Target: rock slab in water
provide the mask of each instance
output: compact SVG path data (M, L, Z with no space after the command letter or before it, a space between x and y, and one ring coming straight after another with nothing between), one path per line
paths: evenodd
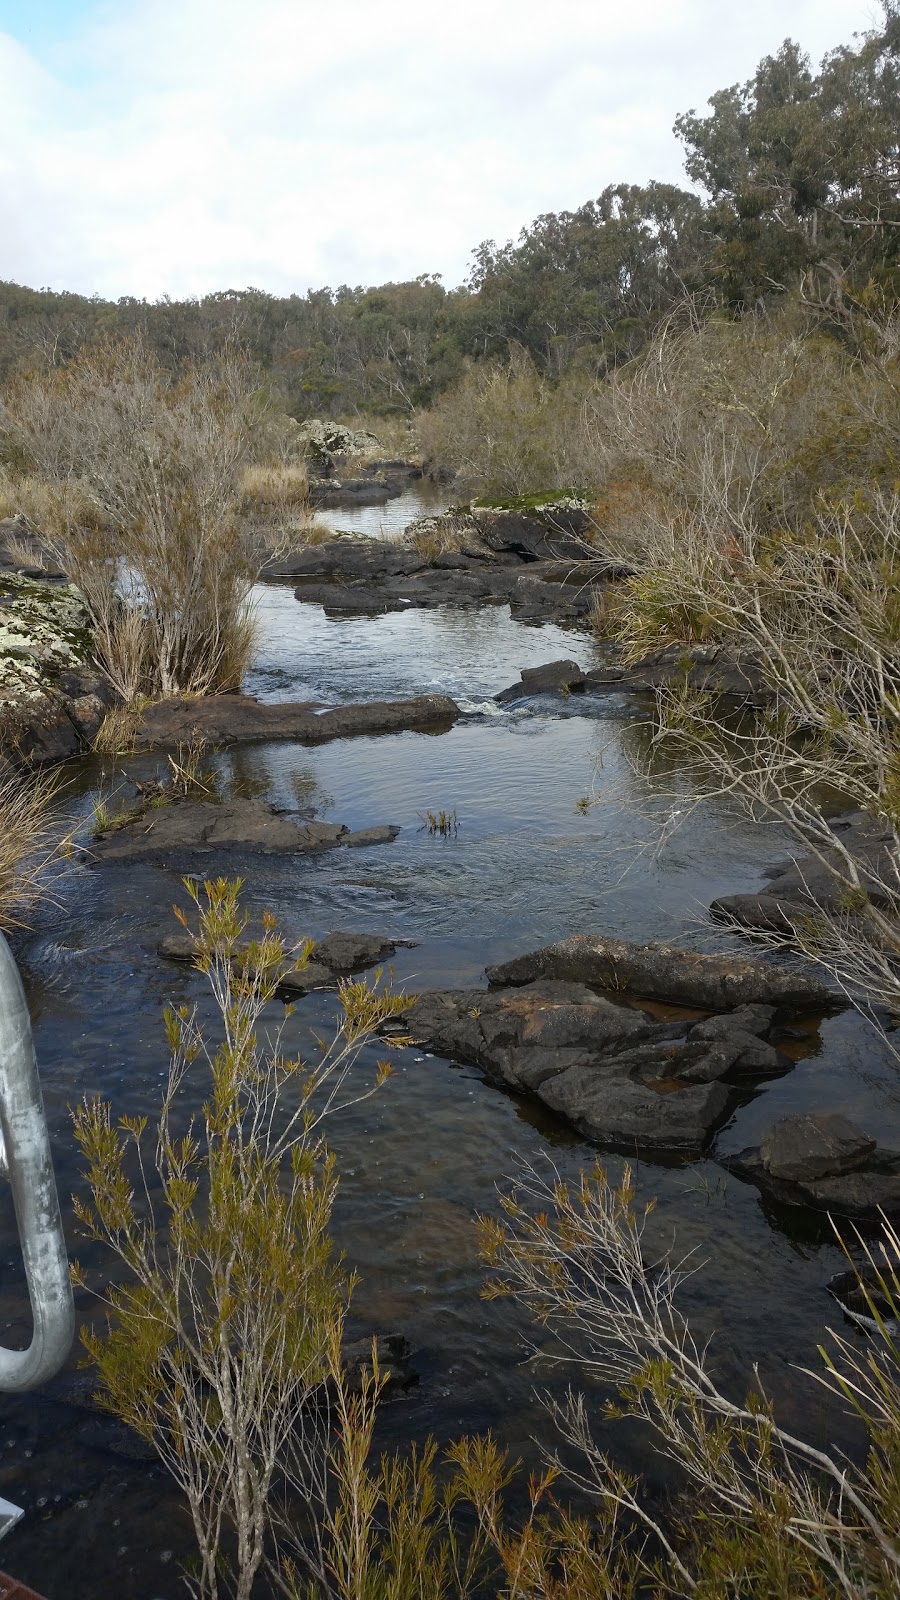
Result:
M285 739L311 744L352 736L409 731L441 731L453 725L462 713L450 696L426 695L406 700L345 705L323 710L313 702L266 704L244 695L223 695L197 699L172 699L150 706L145 713L135 747L139 751L172 746L201 737L211 746Z
M367 969L393 955L397 949L396 942L381 935L336 931L314 944L311 954L315 961L338 973L350 973Z
M365 970L393 956L399 943L409 946L412 941L396 940L377 934L334 931L313 945L309 960L299 966L291 967L287 962L279 980L279 992L300 995L334 983L338 976ZM165 959L191 965L195 963L196 941L189 932L174 932L164 936L157 944L157 953ZM237 948L236 959L239 964L247 947L243 945Z
M738 956L720 956L690 952L662 943L639 944L595 935L575 935L547 947L486 969L491 986L528 984L543 978L566 980L711 1011L728 1011L738 1006L758 1003L799 1007L832 1007L840 1002L825 985L797 965Z
M769 1051L764 1067L781 1069L784 1064L758 1036L770 1026L772 1009L748 1007L718 1022L733 1024L709 1038L702 1033L703 1024L661 1023L637 1009L618 1004L578 982L545 979L512 989L431 991L418 997L405 1014L402 1025L437 1054L478 1065L493 1082L517 1091L532 1093L589 1139L613 1147L686 1153L700 1151L730 1105L731 1091L720 1081L730 1072L758 1072L759 1051Z
M391 842L401 830L393 825L366 831L362 841L342 824L296 820L255 799L236 799L219 804L211 802L179 802L146 810L113 832L95 839L88 852L93 864L150 862L164 865L217 851L248 850L253 852L311 854L350 844Z
M880 1148L875 1140L841 1114L826 1112L792 1114L777 1121L763 1137L758 1148L748 1149L725 1159L725 1164L737 1175L757 1185L763 1193L784 1204L807 1207L858 1220L876 1220L881 1210L890 1215L900 1214L900 1152Z

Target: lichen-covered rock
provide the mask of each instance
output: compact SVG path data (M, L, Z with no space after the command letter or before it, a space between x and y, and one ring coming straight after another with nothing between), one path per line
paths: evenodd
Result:
M18 705L25 700L39 700L53 691L59 674L67 668L88 662L91 656L92 640L89 618L81 595L73 585L29 577L18 571L6 569L0 575L0 709Z
M32 574L7 563L0 569L0 749L17 761L36 766L50 765L74 756L94 739L105 713L118 699L109 682L92 662L93 641L88 613L78 589L63 579Z

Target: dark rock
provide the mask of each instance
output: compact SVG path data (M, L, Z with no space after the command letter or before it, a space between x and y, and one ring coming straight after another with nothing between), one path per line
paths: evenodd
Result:
M827 1177L835 1177L864 1167L876 1146L876 1141L839 1113L820 1112L787 1116L781 1119L763 1136L760 1146L760 1158L766 1170L772 1177L800 1183Z
M582 537L589 527L589 517L583 509L548 504L531 510L479 507L472 507L470 515L479 539L486 548L496 553L515 555L529 562L552 559L576 562L585 560L591 554Z
M164 959L190 965L194 964L196 953L196 940L190 933L169 933L158 941L156 948L158 955Z
M505 703L530 695L577 690L583 688L586 680L584 673L578 664L571 660L558 660L539 667L522 669L520 681L494 696L496 702Z
M827 1290L837 1301L846 1316L858 1326L871 1333L884 1334L895 1339L900 1333L896 1301L885 1294L884 1284L875 1270L867 1263L833 1275L826 1285Z
M528 984L543 978L562 979L714 1011L725 1011L747 1004L826 1007L841 1003L825 985L798 966L754 958L700 954L657 942L642 945L595 935L574 935L553 945L486 969L491 986Z
M279 998L289 1000L322 988L334 986L334 973L328 967L314 961L308 961L300 966L286 969L279 977L277 993Z
M363 615L382 615L388 612L405 609L408 603L395 596L388 595L380 585L373 586L363 581L348 582L335 581L331 582L305 582L295 590L295 599L302 603L320 605L328 613Z
M345 848L364 848L394 841L402 829L396 825L383 825L364 829L347 832L340 841Z
M80 753L83 747L81 735L66 711L64 702L45 696L5 708L0 715L0 745L9 750L18 760L35 767L49 766L66 760Z
M700 1150L725 1113L729 1099L727 1090L717 1082L679 1087L662 1093L653 1084L584 1066L570 1069L539 1088L539 1098L551 1109L564 1116L586 1137L602 1144L664 1150L675 1153Z
M374 1337L375 1352L380 1376L386 1380L384 1393L403 1392L418 1383L419 1375L410 1362L411 1347L408 1340L399 1334L380 1334ZM361 1392L364 1376L372 1371L373 1337L346 1342L342 1350L342 1366L348 1389L353 1393Z
M814 1209L853 1219L876 1221L881 1211L889 1215L900 1213L900 1152L878 1148L877 1142L840 1114L823 1112L791 1115L779 1120L764 1136L759 1147L725 1158L725 1165L780 1203Z
M430 991L418 997L406 1013L402 1025L437 1054L477 1064L493 1082L520 1092L530 1092L592 1140L617 1147L668 1150L675 1153L700 1150L730 1104L730 1091L718 1081L741 1062L746 1046L760 1041L738 1026L733 1040L692 1038L684 1024L660 1023L637 1009L619 1005L577 982L545 980L512 990Z
M396 943L381 936L364 933L333 932L315 944L311 953L314 960L332 972L350 973L371 967L396 953Z
M198 699L169 699L147 708L137 738L137 751L176 745L201 736L211 745L291 739L308 745L358 735L406 731L438 731L452 725L460 715L459 707L446 695L426 695L407 700L346 705L323 710L311 702L277 704L261 703L246 695L224 695Z
M334 974L330 968L310 960L298 966L291 966L287 961L279 977L277 993L280 999L292 999L317 989L334 985ZM197 947L192 934L185 932L165 935L157 944L157 952L162 958L187 965L194 965ZM235 953L235 961L238 971L242 966L246 947L239 947Z
M897 907L895 847L891 829L861 810L832 819L831 828L840 837L841 850L824 850L821 855L800 856L767 869L764 875L768 881L763 893L719 897L709 909L712 917L752 930L789 936L799 920L821 911L832 914L841 910L846 885L840 881L845 868L844 849L851 855L859 871L860 880L872 903L887 910Z
M625 675L625 671L622 667L610 666L602 666L588 671L585 677L585 686L590 690L602 688L614 688L620 685Z
M741 894L719 897L710 904L709 911L712 919L752 930L786 936L791 935L798 921L810 914L810 905L797 900L788 900L770 893L757 894Z
M695 1041L721 1042L737 1052L734 1057L734 1065L755 1073L781 1070L784 1064L777 1050L761 1037L770 1028L774 1015L774 1007L765 1005L745 1005L730 1013L706 1019L690 1029L689 1037Z
M428 564L414 549L394 544L388 541L346 536L291 552L268 563L260 575L265 579L313 579L325 577L340 577L346 580L357 579L379 580L423 571Z

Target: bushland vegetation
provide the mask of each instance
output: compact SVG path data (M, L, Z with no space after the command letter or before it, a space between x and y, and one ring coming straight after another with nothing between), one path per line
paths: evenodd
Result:
M388 1063L364 1076L357 1058L380 1024L406 1003L386 986L347 982L340 987L337 1031L306 1060L286 1050L284 1026L269 1026L267 1010L287 955L271 920L249 946L236 883L188 885L196 918L196 961L215 997L219 1036L210 1039L187 1008L166 1013L170 1074L156 1128L88 1100L74 1112L91 1197L77 1204L81 1226L119 1260L115 1284L100 1293L107 1325L84 1332L104 1404L152 1444L186 1497L199 1563L185 1574L190 1592L207 1600L277 1592L297 1600L477 1600L621 1600L644 1595L888 1600L900 1577L900 1489L896 1444L900 1420L900 1354L889 1322L900 1310L900 1241L889 1227L869 1256L868 1302L879 1336L866 1350L837 1336L812 1375L855 1410L868 1438L868 1450L854 1463L811 1445L779 1425L764 1394L730 1397L718 1385L709 1349L698 1345L678 1305L679 1286L693 1266L660 1253L626 1167L616 1183L599 1167L574 1188L525 1169L481 1227L483 1253L493 1272L486 1293L515 1295L543 1328L542 1348L573 1364L583 1385L548 1407L558 1440L539 1470L508 1499L518 1470L493 1439L476 1437L375 1459L374 1435L383 1385L376 1348L360 1386L349 1385L340 1348L354 1274L334 1252L328 1230L339 1176L326 1142L327 1118L389 1080ZM681 1472L687 1491L663 1511L618 1469L607 1448L612 1422L640 1418ZM206 1079L202 1114L191 1120L181 1108L199 1073Z
M21 370L7 386L1 414L9 483L24 486L18 509L29 507L42 533L54 543L61 563L78 585L89 609L98 661L123 699L217 692L239 687L254 635L247 599L262 556L247 508L265 501L270 509L270 530L278 525L278 514L306 498L305 469L277 460L279 422L262 395L258 376L244 354L229 349L205 364L168 372L140 336L83 346L69 364Z

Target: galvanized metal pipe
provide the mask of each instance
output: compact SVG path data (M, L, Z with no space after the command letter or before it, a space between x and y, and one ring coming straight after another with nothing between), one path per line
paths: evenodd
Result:
M12 1350L0 1344L0 1392L29 1390L52 1378L64 1362L73 1341L75 1318L71 1283L29 1014L20 975L6 939L0 933L0 1126L21 1244L33 1321L33 1335L28 1350Z

